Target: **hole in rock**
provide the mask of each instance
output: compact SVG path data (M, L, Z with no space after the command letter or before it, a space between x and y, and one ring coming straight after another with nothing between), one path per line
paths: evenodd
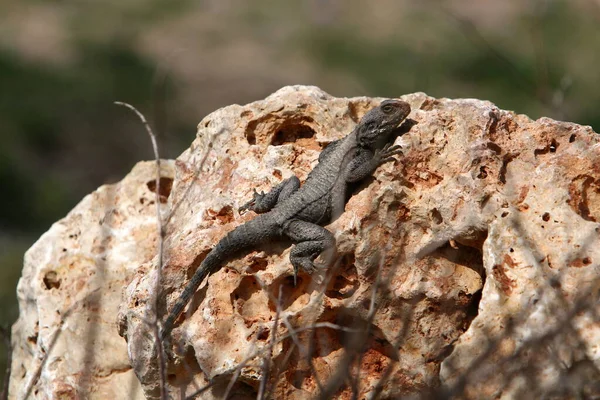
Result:
M443 222L443 218L441 214L437 208L435 208L430 211L430 216L434 223L437 225L441 224Z
M255 276L249 275L243 277L240 283L236 289L232 292L231 296L232 300L238 300L247 301L255 294L260 290L260 286L256 280Z
M203 373L197 362L194 350L192 346L184 346L179 344L175 346L177 355L181 362L173 363L169 363L169 370L167 376L168 383L174 387L188 387L193 383L195 375Z
M454 340L468 329L473 320L478 315L478 309L486 279L485 270L483 264L483 255L482 251L483 241L473 242L477 243L477 247L465 245L462 240L456 239L454 248L449 243L428 255L424 265L429 264L431 268L452 270L450 265L454 264L455 271L459 271L459 266L468 268L477 273L481 280L481 286L476 288L472 293L467 293L462 290L455 296L441 300L426 299L425 306L428 314L434 319L438 316L456 315L455 323L458 324L455 328L458 332L454 338L444 338L446 346L451 345ZM452 347L445 348L439 348L427 356L437 362L442 360L452 351ZM442 284L455 285L451 277L449 281L439 275L436 279ZM424 336L428 336L429 329L424 330Z
M550 218L550 214L547 212L542 215L542 219L547 222L547 220L548 222Z
M378 353L388 359L399 361L399 356L398 352L387 338L383 331L375 324L369 324L368 320L340 309L337 316L332 322L337 325L351 329L347 331L339 331L338 336L340 345L348 349L362 349L366 352L370 351Z
M270 332L270 331L268 328L264 328L260 330L257 335L257 339L261 341L265 341L269 338Z
M307 287L311 280L310 276L306 277L305 272L299 271L296 284L294 287L294 280L292 275L283 275L274 280L269 287L271 294L268 298L268 304L269 308L272 312L276 312L277 308L277 302L279 298L279 292L281 289L281 302L280 306L282 310L285 310L291 306L299 297L304 295L307 291Z
M488 174L487 170L485 166L482 166L481 165L479 175L478 173L477 178L482 179L483 179L487 178Z
M249 270L253 272L264 271L268 266L268 261L266 258L260 257L253 257L251 260L251 264L248 266Z
M58 274L54 271L50 271L45 274L45 275L43 279L43 282L47 290L54 289L59 289L60 287L61 281L58 277Z
M233 374L223 374L213 378L213 387L211 391L213 395L212 398L224 399L226 394L228 394L227 399L230 400L256 399L258 393L256 389L248 383L245 382L233 376ZM232 380L235 384L231 385ZM226 392L229 387L229 393ZM204 398L200 396L198 399Z
M38 336L37 332L35 335L27 337L27 341L31 344L37 344Z
M501 154L502 153L502 149L500 146L493 142L488 142L486 146L489 149L493 151L497 154Z
M470 324L474 318L478 315L479 305L481 301L482 297L482 290L478 290L478 291L471 295L464 294L467 297L471 296L470 300L469 305L466 310L467 312L467 320L469 321L468 325ZM483 287L485 284L485 271L483 271L482 277L483 283Z
M575 177L569 185L569 198L567 202L575 212L579 214L584 220L597 222L596 221L600 219L600 181L589 175L580 175Z
M251 327L258 323L267 323L272 316L273 311L270 309L268 295L262 288L254 275L247 275L242 277L237 286L230 296L230 302L235 313L242 317L247 328ZM269 335L268 328L265 334L262 330L258 332L259 338L264 334Z
M354 254L349 253L341 256L336 268L331 270L332 277L325 293L326 296L332 298L341 299L350 297L355 293L359 286L358 273L356 269Z
M302 123L295 122L283 123L276 132L272 139L271 144L276 146L281 145L287 143L293 143L300 139L308 139L314 137L315 131L309 126Z
M233 207L228 204L217 211L210 209L206 209L205 214L207 219L211 219L223 225L231 222L234 220L234 216Z
M171 192L173 183L173 178L161 177L159 180L159 196L161 204L166 202ZM146 183L147 187L151 192L156 193L156 180L152 179Z
M509 163L513 161L516 157L516 155L512 154L508 154L503 157L503 158L501 167L499 173L499 179L502 184L506 184L506 176Z
M255 130L247 130L246 134L246 138L247 140L249 145L255 145L256 143L256 135L254 131ZM250 127L250 124L249 125Z
M549 144L543 148L534 150L534 154L537 158L538 155L543 155L549 153L555 153L559 145L555 139L552 139L550 143L551 144Z

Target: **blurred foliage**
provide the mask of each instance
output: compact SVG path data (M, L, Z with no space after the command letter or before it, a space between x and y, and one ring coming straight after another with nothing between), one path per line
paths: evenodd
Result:
M22 62L16 55L5 52L0 53L0 115L3 128L1 133L3 142L8 145L0 148L0 184L6 194L0 198L0 220L4 229L26 232L43 230L59 217L67 212L81 196L81 192L60 184L59 178L55 176L57 166L66 164L61 158L73 156L64 149L78 150L75 143L67 143L68 138L77 135L91 141L111 141L108 137L101 138L88 130L91 125L101 131L112 124L107 124L107 115L115 114L112 102L116 99L125 99L136 104L147 105L152 94L151 80L153 71L149 63L145 63L129 49L117 45L105 46L83 45L78 62L67 68L49 68ZM82 164L80 168L91 168L95 166ZM87 155L77 155L77 160ZM127 160L127 166L134 160Z
M0 241L0 303L4 306L0 308L0 326L10 333L10 326L18 318L18 309L15 294L17 284L21 271L21 266L23 255L30 243L30 239L24 238L16 237L9 240ZM4 340L0 340L0 370L5 371L8 352Z
M600 36L596 25L600 11L595 17L577 12L565 2L548 2L548 8L507 23L505 32L485 32L471 21L441 8L434 13L418 9L404 19L409 22L407 29L414 32L425 29L434 31L435 38L431 39L431 32L422 40L407 41L403 38L390 37L373 41L358 35L354 26L341 27L329 25L317 31L310 31L302 44L307 48L312 59L326 70L332 69L344 73L349 73L359 80L369 95L382 96L394 96L400 93L419 91L438 97L464 97L490 100L500 107L529 115L533 118L548 116L560 119L567 118L579 123L600 126L599 115L593 101L581 101L585 98L600 100L594 85L589 85L600 77L600 71L589 64L578 80L570 71L578 69L578 63L600 46ZM563 104L564 98L577 90L573 104ZM594 62L600 61L599 54L593 54Z
M367 1L315 0L280 2L272 0L186 1L160 0L82 3L39 1L0 2L0 143L0 260L4 277L0 292L5 307L0 315L0 324L10 325L16 317L15 287L25 249L55 221L61 218L86 194L102 184L120 180L138 160L152 158L151 148L141 124L130 112L113 104L114 100L131 103L144 113L159 135L162 156L172 158L185 149L194 138L195 125L207 113L220 106L259 99L287 84L314 84L336 96L395 96L420 90L437 97L467 97L484 99L532 117L550 116L600 128L600 95L596 84L600 79L600 36L598 30L600 3L589 0L481 2L485 6L456 1L405 1L383 0L374 5Z

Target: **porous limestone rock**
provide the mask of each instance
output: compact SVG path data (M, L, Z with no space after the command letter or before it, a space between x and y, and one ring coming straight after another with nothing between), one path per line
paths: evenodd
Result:
M327 273L312 277L302 272L294 287L288 242L274 243L229 263L206 280L172 333L163 358L167 387L172 397L200 393L199 398L256 398L259 392L271 398L301 399L316 396L350 398L354 390L363 398L378 393L385 398L423 394L475 398L594 394L600 360L600 331L595 306L599 290L600 146L598 136L588 127L543 118L537 121L499 109L487 101L436 99L417 93L400 97L412 106L410 131L395 142L405 148L398 161L381 166L372 177L355 188L343 214L328 226L337 239L338 261ZM117 281L102 293L102 302L90 308L82 299L100 285L93 276L108 270L106 261L94 255L92 243L78 243L78 251L90 256L60 262L63 244L71 233L59 222L29 251L20 288L21 317L14 329L15 356L13 379L18 379L41 359L57 329L75 347L120 359L120 367L100 367L112 359L106 356L88 372L85 357L68 357L64 346L52 349L35 387L56 398L62 384L94 391L119 373L132 377L130 364L147 398L160 398L161 375L149 311L156 292L156 227L153 215L138 199L150 200L151 164L144 164L144 179L134 179L135 171L117 187L132 186L131 195L112 199L120 229L93 231L104 214L88 197L65 220L89 236L117 235L103 250ZM229 231L254 216L236 211L252 197L252 190L266 190L295 173L303 181L326 145L350 132L363 114L382 99L333 97L314 87L293 86L282 89L262 101L219 109L200 122L196 140L174 163L174 182L165 207L165 239L159 314L164 317L205 255ZM41 310L67 309L80 306L77 323ZM132 248L134 226L146 233L147 242ZM112 398L124 398L113 388ZM91 329L98 320L103 329ZM120 301L117 328L115 311Z
M24 267L17 289L20 311L19 317L12 330L13 355L10 388L10 399L39 399L144 399L143 391L128 359L127 344L118 334L116 319L123 289L139 271L139 266L154 259L157 251L157 233L155 195L156 164L152 162L140 162L120 183L103 186L83 199L65 218L54 224L25 254ZM161 171L161 202L166 202L174 172L173 161L163 161Z
M274 398L303 398L324 391L345 399L354 390L346 378L327 386L341 370L356 375L360 363L359 397L381 390L385 397L440 391L477 398L490 393L508 397L522 389L533 390L533 386L509 375L518 367L529 367L529 359L520 354L522 343L557 324L580 294L595 288L588 287L598 272L597 238L598 137L589 127L543 119L537 121L499 109L486 101L435 99L420 93L400 97L411 104L414 126L398 142L406 148L401 161L380 166L373 179L357 187L343 215L329 226L338 241L339 262L323 289L318 280L301 273L298 285L294 287L288 257L289 243L271 245L227 264L203 285L168 345L167 382L189 395L212 383L202 398L220 398L229 393L253 399L261 389L261 380ZM253 216L236 212L251 197L253 189L266 190L295 173L303 180L315 164L321 148L348 133L366 110L378 104L380 99L336 99L312 87L287 87L263 100L244 106L229 106L209 115L199 124L197 139L179 159L170 205L175 209L167 231L164 282L166 314L205 255L224 234ZM146 305L155 277L142 275L128 287L120 322L147 396L157 398L159 377L153 343L146 332L148 325L137 317ZM534 371L542 391L556 387L572 365L587 358L598 363L594 339L596 324L585 312L572 326L590 340L585 348L571 342L557 350L565 359ZM358 345L363 351L362 358L345 358L345 349L354 345L352 335L339 327L361 328L369 336ZM487 370L507 357L515 363L506 371L485 375ZM496 347L492 340L503 332L511 334ZM374 287L380 265L382 284ZM264 357L270 361L268 376L263 367ZM377 311L370 316L371 298ZM507 331L511 319L517 328ZM554 285L552 277L566 280ZM556 309L560 297L566 305ZM548 354L535 351L540 360Z

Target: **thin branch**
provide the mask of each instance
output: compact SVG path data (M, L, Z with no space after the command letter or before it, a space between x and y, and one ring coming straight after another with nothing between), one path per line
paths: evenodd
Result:
M322 322L306 327L302 327L294 330L294 333L290 333L280 336L275 342L276 344L288 339L292 339L297 333L322 328L326 328L338 330L346 332L357 333L361 331L359 330L350 328L327 322ZM234 367L225 371L220 375L224 375L234 373L236 381L239 376L241 369L251 360L269 350L268 345L259 349L257 349ZM204 392L209 388L215 385L215 381L212 381L198 391L187 397L186 400L191 400L196 396ZM285 318L281 320L285 321Z
M407 313L402 316L402 325L400 330L393 345L394 350L399 353L400 346L401 346L408 333L409 327L409 323L414 313L415 307L410 307ZM383 390L385 384L389 378L391 376L394 364L390 363L386 368L376 384L374 389L371 393L370 400L376 399ZM392 270L389 275L391 277L396 273L396 269L399 264L400 255L397 255L392 262ZM396 245L402 248L401 242L405 240L403 237L401 240L398 240ZM422 288L423 283L419 283L418 288Z
M311 355L313 336L310 337L308 347L308 351L302 344L297 335L297 331L291 324L286 316L282 321L287 328L293 342L297 348L300 356L306 355L308 365L312 372L319 391L323 391L323 387L317 374ZM281 313L280 308L280 302L275 302L275 301L272 295L267 289L266 285L259 279L256 279L264 292L278 307L277 313ZM320 294L320 295L324 293L327 286L325 283L328 283L331 278L331 277L323 282L323 289ZM315 326L315 321L312 321L312 330ZM281 297L281 287L279 294ZM310 304L314 304L314 302Z
M273 326L271 332L271 339L269 343L269 349L267 353L263 358L263 375L262 375L258 394L256 399L264 400L267 390L267 384L269 377L269 372L271 364L271 360L273 353L274 344L276 339L281 307L282 301L282 285L280 285L276 310L276 314L274 319Z
M165 224L168 224L173 216L179 208L190 191L203 168L209 155L212 148L214 139L225 132L225 128L221 127L221 128L218 132L211 136L209 141L207 145L207 149L199 163L189 184L183 193L181 197L176 203L172 205L171 211L169 215L166 219Z
M361 366L365 350L365 346L371 333L374 319L376 312L376 301L379 287L381 283L382 273L385 263L386 256L391 247L391 236L381 256L381 257L371 295L370 303L367 318L367 324L358 356L357 365L357 371L355 379L355 386L353 389L353 398L357 398L360 391L360 380Z
M160 387L161 395L161 399L167 400L166 383L166 365L164 357L164 352L163 343L160 339L160 334L158 324L158 305L161 289L162 268L164 255L164 239L165 233L162 220L160 194L161 162L156 137L143 114L133 106L127 103L116 101L115 104L128 108L136 114L144 126L150 138L154 153L156 165L155 200L156 209L157 229L159 238L157 271L155 285L154 299L150 302L153 315L153 320L152 329L155 337L155 341L159 363Z
M239 377L241 373L243 367L247 365L250 361L256 357L256 353L253 353L248 356L240 363L236 367L224 394L222 399L228 399L230 393L233 388L233 386ZM253 341L250 347L252 348L256 348L256 342L260 333L260 330L253 339Z
M337 391L345 380L349 378L352 391L352 398L357 400L359 393L360 366L363 356L364 348L371 333L371 329L376 312L376 304L377 294L381 281L382 270L385 262L385 257L391 246L391 237L390 240L386 245L384 252L381 256L373 289L371 294L370 303L366 324L362 329L356 329L357 333L353 335L351 343L347 347L347 351L339 365L336 372L327 383L326 388L321 392L320 399L328 399ZM354 378L348 373L351 367L354 363L358 363L357 367L358 371ZM397 265L398 256L396 256L393 261L389 276L393 276Z
M43 356L40 361L38 367L34 370L27 383L23 391L22 399L28 399L32 392L34 386L37 382L45 365L48 360L55 345L62 331L62 328L67 319L71 314L80 304L89 300L90 298L98 293L100 289L97 288L88 293L82 298L74 303L65 311L60 313L61 318L57 327L51 336L50 340L48 342L47 349L43 352Z

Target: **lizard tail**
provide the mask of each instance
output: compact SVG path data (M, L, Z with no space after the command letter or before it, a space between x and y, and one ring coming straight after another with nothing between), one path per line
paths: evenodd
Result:
M222 239L217 244L207 255L198 268L173 307L164 323L160 339L164 340L169 334L172 329L175 322L191 299L205 278L210 275L219 270L227 261L236 257L243 253L255 248L256 246L269 240L280 234L279 231L272 222L272 218L268 218L266 214L262 214L251 220L239 226L230 232Z

